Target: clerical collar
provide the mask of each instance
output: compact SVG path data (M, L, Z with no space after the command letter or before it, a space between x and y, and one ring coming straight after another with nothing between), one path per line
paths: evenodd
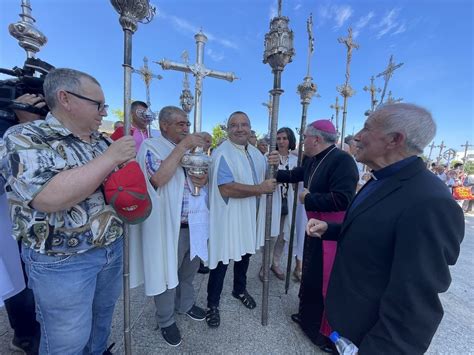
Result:
M320 159L325 156L328 152L334 148L336 146L333 144L331 145L324 150L314 156L314 159Z
M234 146L240 150L244 151L248 150L247 149L248 144L244 145L240 145L233 142L229 139L229 142Z
M373 176L375 180L380 180L389 177L393 175L406 166L415 161L418 157L416 156L411 156L409 157L401 160L391 164L383 168L376 171L372 171L371 173Z

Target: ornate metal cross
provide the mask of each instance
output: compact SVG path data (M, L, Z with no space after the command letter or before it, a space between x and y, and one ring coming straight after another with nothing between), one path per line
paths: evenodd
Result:
M269 117L268 120L268 130L267 134L269 134L271 129L271 121L272 113L273 97L271 93L269 95L269 99L267 102L263 102L262 105L266 107L268 110Z
M397 103L403 101L403 98L401 98L395 99L392 95L392 91L389 91L387 99L387 103L390 104Z
M467 152L469 147L474 147L474 145L470 145L468 141L465 141L467 142L463 145L460 146L465 148L464 152L463 163L465 165L467 161ZM465 169L465 166L463 166L463 169Z
M339 132L339 112L342 107L338 103L338 96L336 96L336 99L335 104L331 104L330 107L330 108L335 110L335 112L336 118L335 116L336 122L336 131Z
M405 63L394 64L393 61L393 55L391 55L389 61L387 68L376 76L377 78L383 76L385 81L383 90L381 96L380 102L379 104L380 106L383 102L383 101L389 81L392 76L394 71L403 65Z
M427 165L429 168L429 164L431 161L431 155L433 150L436 146L434 140L430 146L429 145L430 149L427 161Z
M340 146L343 150L343 143L345 135L346 120L347 114L347 99L355 94L354 90L351 87L349 83L350 75L350 65L352 56L352 52L353 48L358 49L359 45L353 41L352 36L352 28L349 27L348 32L348 37L342 38L338 38L338 42L346 45L347 51L345 80L345 84L336 88L340 92L344 99L343 104L343 115L341 133L340 142Z
M138 74L140 75L142 79L145 83L146 89L146 102L149 108L151 106L150 93L150 84L153 78L160 80L163 78L161 75L156 75L152 73L148 66L148 58L145 56L143 59L144 64L139 70L133 69L132 70L133 73Z
M436 148L440 148L439 154L437 158L437 165L439 165L442 156L443 150L446 146L445 147L444 142L443 140L439 146L436 146Z
M374 84L374 81L375 79L373 75L370 80L371 82L370 87L366 86L362 89L367 92L370 92L371 96L371 110L369 111L373 112L375 109L376 105L378 101L376 97L376 93L380 93L381 91L381 89L376 87Z
M197 48L196 63L192 65L174 62L164 59L158 62L154 62L161 66L163 70L174 70L193 74L195 78L195 96L196 104L194 112L194 131L197 132L201 131L202 101L202 80L207 76L219 79L223 79L231 82L237 78L233 72L227 72L217 71L206 68L203 62L204 51L205 43L207 42L207 38L201 31L194 36Z

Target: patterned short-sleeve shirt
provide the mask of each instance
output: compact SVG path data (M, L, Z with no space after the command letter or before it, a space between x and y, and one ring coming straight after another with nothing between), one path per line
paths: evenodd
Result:
M74 135L57 120L53 115L49 114L45 120L12 127L5 133L4 138L6 149L6 183L5 188L9 202L14 237L36 251L49 254L72 254L84 252L92 248L108 245L123 235L123 223L111 206L106 204L101 187L81 202L67 210L50 213L40 212L30 206L31 201L35 198L54 176L64 171L83 166L104 152L110 143L101 133L95 131L91 136L91 142L84 141Z

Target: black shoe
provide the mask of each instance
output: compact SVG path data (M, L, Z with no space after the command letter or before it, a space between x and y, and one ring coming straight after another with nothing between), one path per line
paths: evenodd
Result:
M238 294L234 292L232 292L232 296L235 298L240 300L246 308L250 309L254 309L256 307L256 303L252 296L245 290L243 294Z
M209 327L211 328L215 328L219 327L220 323L220 318L219 309L215 306L208 308L206 315L206 321Z
M181 344L182 339L181 336L180 332L175 322L173 324L167 327L163 328L161 328L161 332L164 339L169 345L175 347Z
M204 266L204 265L201 261L200 266L198 270L198 273L203 274L208 274L210 271L208 267Z
M20 337L14 336L10 344L10 350L14 351L21 352L24 354L30 355L34 355L38 354L39 346L39 342L32 337Z
M291 320L298 324L299 325L301 325L302 322L301 317L299 313L295 313L297 314L292 314L291 316Z
M192 319L198 321L203 321L206 317L206 311L203 309L195 305L193 305L189 311L185 313Z

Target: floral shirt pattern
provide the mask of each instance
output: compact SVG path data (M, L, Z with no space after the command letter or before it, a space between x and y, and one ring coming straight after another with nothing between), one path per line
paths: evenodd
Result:
M92 134L90 143L82 140L73 134L49 113L46 119L12 127L4 134L4 142L6 147L4 175L6 179L5 189L9 203L14 237L38 252L53 255L68 255L84 252L92 248L108 245L123 236L123 223L111 206L106 204L101 187L81 202L67 210L51 213L40 212L31 208L30 203L54 176L63 171L83 166L105 151L111 142L97 131Z

